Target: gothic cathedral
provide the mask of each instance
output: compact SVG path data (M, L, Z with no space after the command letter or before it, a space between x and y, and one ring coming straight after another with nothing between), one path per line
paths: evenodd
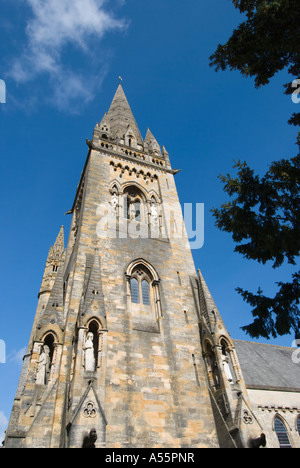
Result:
M88 152L72 208L68 213L72 218L66 249L63 226L49 252L39 294L37 309L6 436L5 447L79 448L84 447L109 448L248 447L265 445L265 430L254 411L239 360L235 343L229 335L200 271L196 272L183 220L174 179L177 170L172 169L168 153L164 146L160 146L149 129L143 139L120 83L109 110L95 127L92 140L87 140Z

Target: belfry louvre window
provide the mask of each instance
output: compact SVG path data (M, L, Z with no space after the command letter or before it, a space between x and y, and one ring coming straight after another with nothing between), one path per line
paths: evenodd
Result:
M280 448L291 448L291 444L290 441L286 427L280 418L276 417L275 416L274 427L275 431L278 439Z

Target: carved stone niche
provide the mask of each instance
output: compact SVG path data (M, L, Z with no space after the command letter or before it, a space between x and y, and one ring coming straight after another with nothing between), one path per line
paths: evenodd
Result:
M82 344L83 356L83 363L84 371L88 374L92 374L96 372L102 365L102 356L104 345L105 335L107 331L99 321L95 319L91 319L86 325L85 327L81 328L80 332Z

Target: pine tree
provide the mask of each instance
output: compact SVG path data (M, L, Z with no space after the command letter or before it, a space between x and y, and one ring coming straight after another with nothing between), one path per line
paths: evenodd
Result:
M263 264L272 260L274 268L278 268L286 261L294 266L300 251L300 152L294 157L273 162L263 177L256 175L246 162L236 162L237 176L220 176L225 191L232 200L212 210L219 229L231 233L236 244L235 251L241 253L246 259L253 259ZM227 69L240 71L245 77L253 77L257 88L267 84L277 72L286 69L293 79L284 86L285 94L289 95L293 93L298 83L300 88L300 0L233 0L234 6L247 17L233 33L225 45L219 45L216 51L210 58L210 63L217 71ZM237 290L252 308L253 322L241 328L252 337L263 337L268 338L295 332L295 336L299 335L300 317L299 305L300 299L300 270L293 274L290 282L279 282L277 294L272 298L265 296L261 288L255 294L237 287ZM288 124L300 125L300 113L293 113ZM300 150L300 131L296 142Z

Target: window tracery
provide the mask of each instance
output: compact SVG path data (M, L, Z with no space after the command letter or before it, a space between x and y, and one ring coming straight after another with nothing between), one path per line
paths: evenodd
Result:
M128 298L128 309L131 315L133 327L134 328L147 331L159 331L159 320L161 316L161 307L159 287L159 279L157 273L149 263L142 259L137 259L128 266L126 273L128 288L127 294Z

